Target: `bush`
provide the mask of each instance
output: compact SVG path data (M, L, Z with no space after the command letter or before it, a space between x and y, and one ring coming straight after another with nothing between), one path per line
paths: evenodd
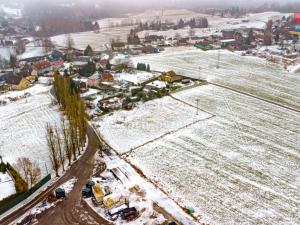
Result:
M3 163L0 163L0 171L1 173L5 173L6 171L6 167L5 163L1 162Z

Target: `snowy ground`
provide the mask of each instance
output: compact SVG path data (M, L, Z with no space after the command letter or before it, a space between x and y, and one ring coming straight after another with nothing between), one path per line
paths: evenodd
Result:
M16 19L17 18L21 18L22 16L22 10L21 6L19 7L12 7L7 5L1 4L0 7L0 12L1 12L7 15L8 16Z
M163 21L167 20L170 21L178 22L180 18L188 20L192 18L207 17L209 24L209 28L199 29L195 29L197 36L207 36L215 33L219 33L222 29L231 28L249 27L258 28L264 28L267 21L272 18L276 17L282 17L284 14L277 12L270 12L255 14L251 14L244 18L249 18L249 23L243 23L241 18L237 19L231 18L222 18L218 16L213 16L196 13L195 12L183 9L178 9L176 10L164 10L162 15L162 10L150 10L137 14L129 14L128 17L120 18L106 18L98 21L100 28L100 33L90 32L83 32L70 34L74 40L76 48L84 50L89 43L94 50L101 51L106 50L108 44L110 44L112 39L121 41L125 41L130 30L140 22L150 22L159 19ZM176 31L172 30L168 31L151 31L141 32L139 36L143 37L145 33L152 34L157 34L169 37L173 37L177 32L183 36L187 35L189 29L185 29L180 29ZM59 35L51 38L54 43L58 46L66 46L66 35Z
M18 157L28 157L39 162L42 172L42 176L46 175L46 164L50 170L51 166L46 142L46 124L49 123L53 125L56 123L60 124L60 114L57 107L51 105L51 98L49 92L50 86L46 86L38 84L24 91L12 91L4 95L0 95L0 98L3 98L21 96L26 92L31 93L31 96L24 98L22 97L18 100L14 102L10 102L4 106L0 106L0 119L1 117L0 129L1 133L0 138L0 155L2 155L4 160L12 164L16 161Z
M17 223L21 223L24 218L30 215L33 215L34 217L39 214L53 207L55 207L58 202L63 201L63 199L60 199L53 203L50 203L45 200L36 206L32 208L27 212L15 221ZM66 194L70 193L73 189L74 186L77 181L77 179L78 178L74 177L73 178L67 181L60 186L58 187L64 189ZM36 221L38 220L34 219L35 222L38 222ZM14 222L13 224L15 224Z
M42 56L46 55L46 54L43 47L38 47L33 45L33 43L30 43L26 45L25 52L17 57L21 60L28 58Z
M0 58L4 59L8 61L9 61L10 56L11 52L11 49L8 47L0 47Z
M152 70L173 70L180 74L193 78L199 78L220 84L270 100L293 108L300 109L300 91L299 87L300 81L300 77L296 74L286 72L278 65L270 63L263 59L249 56L241 57L241 53L237 52L233 53L226 50L220 51L220 68L217 70L218 51L204 51L190 47L182 47L178 48L167 48L165 52L153 55L146 55L138 56L133 58L133 63L142 62L149 64Z
M83 50L89 45L94 49L92 50L101 51L105 51L107 48L106 44L110 45L112 38L116 41L126 41L127 36L129 33L130 29L132 29L132 26L124 26L126 27L105 28L100 30L99 34L92 31L88 32L72 33L71 36L74 40L74 47L78 49ZM59 35L51 38L51 39L55 45L62 46L66 47L66 35Z
M66 194L70 193L73 189L74 186L77 181L77 179L78 178L74 177L73 178L69 180L63 184L58 188L60 188L64 189Z
M169 97L163 97L163 98L150 101L139 105L131 111L116 111L112 114L105 115L101 120L93 124L100 125L99 130L101 134L108 143L121 154L125 153L143 144L153 140L167 133L169 133L200 120L205 120L213 115L200 111L198 116L196 113L196 108L184 104Z
M133 83L137 85L142 83L151 79L159 76L161 74L157 73L153 73L137 71L134 73L116 73L114 76L114 80L121 81L128 81Z
M16 193L16 191L13 179L12 178L8 173L1 173L0 171L0 201L5 198L10 196Z
M191 126L157 140L133 151L127 158L171 196L176 200L187 206L193 206L196 210L196 215L200 215L204 221L214 224L300 224L299 216L300 198L299 192L300 186L299 174L300 118L299 114L222 88L211 85L207 85L178 93L173 96L196 106L196 99L200 99L199 107L217 115L207 120L201 121ZM120 142L125 135L115 139L108 138L110 142ZM122 127L126 134L131 133L130 125ZM195 111L187 108L184 112L187 116ZM139 136L145 135L144 131L140 128ZM160 120L159 113L153 119ZM156 129L160 132L164 129L160 127ZM139 119L132 118L132 122ZM131 116L135 115L131 111Z

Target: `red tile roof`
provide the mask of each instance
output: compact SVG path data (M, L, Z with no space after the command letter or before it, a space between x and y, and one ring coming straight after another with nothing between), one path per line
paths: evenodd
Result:
M50 62L44 60L37 62L36 62L32 65L37 69L43 69L47 68L51 66Z

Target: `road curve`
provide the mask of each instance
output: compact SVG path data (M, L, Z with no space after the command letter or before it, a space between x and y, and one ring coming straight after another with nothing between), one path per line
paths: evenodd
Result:
M95 225L99 224L104 225L111 224L102 218L89 207L85 207L85 203L81 200L81 190L85 185L86 181L89 179L93 172L94 164L94 157L97 150L97 147L100 143L94 130L89 126L87 131L88 139L88 145L86 151L78 161L71 166L71 167L61 179L32 201L23 207L2 220L0 223L2 225L6 225L10 224L44 199L51 192L60 185L74 177L78 179L74 186L73 190L68 194L67 198L58 205L44 212L43 215L39 216L38 221L34 224L49 225Z

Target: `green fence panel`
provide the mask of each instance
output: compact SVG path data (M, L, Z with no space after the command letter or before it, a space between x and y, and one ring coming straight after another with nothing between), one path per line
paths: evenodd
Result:
M34 193L41 187L50 180L51 180L51 175L49 174L45 177L30 189L27 191L19 195L10 202L2 206L0 206L0 215L4 213L26 199L31 195Z

